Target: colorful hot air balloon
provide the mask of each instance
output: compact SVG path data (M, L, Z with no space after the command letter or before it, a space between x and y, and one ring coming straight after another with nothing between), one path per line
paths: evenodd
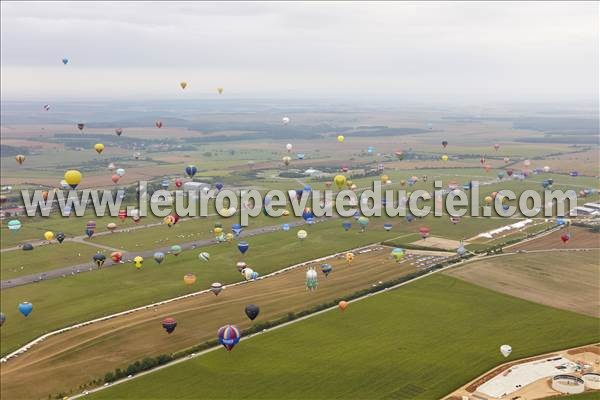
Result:
M318 285L318 276L316 271L313 266L312 268L307 269L306 276L306 284L307 290L312 291L316 290L316 289Z
M221 283L217 282L213 283L212 282L210 289L212 293L216 296L218 296L221 292L223 290L223 286Z
M342 221L342 226L345 231L347 231L351 228L352 224L350 221L344 221L343 223Z
M140 256L136 256L133 260L134 261L134 265L138 270L142 268L144 259Z
M569 233L563 233L560 237L560 238L564 245L565 244L569 241L571 237Z
M108 231L113 232L117 227L118 226L114 223L112 222L107 224L107 230L110 230Z
M218 329L217 335L219 343L223 345L227 350L227 351L231 351L235 345L239 342L241 335L239 330L236 326L232 325L226 325Z
M238 250L242 253L240 254L245 254L249 248L249 244L247 242L243 241L238 243Z
M324 263L326 264L321 264L321 269L323 273L327 278L330 273L331 273L333 268L332 267L330 264Z
M385 223L383 226L384 230L387 231L391 231L393 227L394 226L390 223Z
M198 257L201 261L208 262L210 259L210 254L207 252L201 252L198 256Z
M165 259L165 253L158 251L160 252L155 252L153 255L153 257L156 263L161 264Z
M26 317L28 317L32 311L33 310L33 306L31 303L27 302L22 302L24 303L20 303L18 307L19 312Z
M98 143L94 145L94 148L97 153L100 154L103 152L105 145L101 143Z
M115 263L120 263L122 259L122 253L118 251L114 251L116 252L112 252L110 256L111 260Z
M189 274L184 275L184 282L186 285L190 285L194 284L197 280L197 276L191 273L187 273Z
M19 165L22 165L25 160L25 156L20 154L15 156L15 159Z
M106 257L106 256L100 253L98 253L93 256L93 260L95 264L96 264L98 268L102 267L105 261Z
M403 249L399 248L394 248L391 253L392 257L394 258L396 262L400 262L404 257L405 256L405 252Z
M16 220L12 220L7 223L8 228L11 232L15 232L19 230L22 226L22 223L18 220L14 219Z
M197 167L194 165L189 165L185 168L185 172L188 177L193 178L194 176L197 172Z
M348 264L351 264L353 262L355 255L351 252L349 252L345 254L345 258Z
M159 120L155 122L155 126L158 128L162 128L163 124L162 121Z
M236 267L238 271L238 272L242 273L240 272L246 268L247 268L247 264L245 262L241 261L236 263Z
M250 320L254 320L259 315L260 309L259 307L253 304L248 304L245 308L245 312L247 316Z
M167 317L169 318L165 318L162 322L162 326L168 334L171 334L175 329L177 325L177 321L173 318L171 317Z
M364 216L360 216L357 221L359 225L361 228L361 232L363 232L366 230L369 223L369 219L368 218Z
M338 303L338 308L343 312L347 307L349 303L346 301L343 300Z
M67 170L64 175L64 179L67 183L72 189L76 189L76 188L81 181L82 177L82 173L76 170Z

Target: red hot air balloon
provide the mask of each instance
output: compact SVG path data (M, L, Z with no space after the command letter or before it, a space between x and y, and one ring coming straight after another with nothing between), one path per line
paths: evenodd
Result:
M119 263L122 259L122 253L118 251L111 253L110 258L111 256L111 260L115 263Z
M217 333L219 342L221 344L229 351L231 351L235 345L239 342L241 335L239 330L236 326L232 325L226 325L218 329Z
M127 211L124 209L120 209L118 215L118 217L121 221L122 223L127 217Z
M115 174L113 174L111 178L112 182L115 184L117 184L120 178L120 176Z
M560 238L564 245L565 244L571 239L570 238L570 234L568 233L563 233Z
M179 188L183 185L183 181L182 180L178 178L178 179L175 180L175 185L178 189Z
M430 232L429 228L425 227L421 227L420 229L419 227L419 232L422 238L423 239L427 239L425 238L429 237Z
M156 121L155 124L157 128L162 128L163 124L161 121Z

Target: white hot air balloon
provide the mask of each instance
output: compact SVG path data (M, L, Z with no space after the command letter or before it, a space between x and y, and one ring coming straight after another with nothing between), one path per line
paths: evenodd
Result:
M509 345L505 344L500 347L500 351L504 357L509 357L512 352L512 347Z
M294 146L290 143L289 142L286 146L286 150L289 152L291 152L291 151L293 147Z
M250 268L247 267L242 270L242 274L243 274L246 280L251 280L253 276L254 271Z
M290 118L286 116L285 115L282 119L283 124L285 125L289 124L291 120L290 119Z

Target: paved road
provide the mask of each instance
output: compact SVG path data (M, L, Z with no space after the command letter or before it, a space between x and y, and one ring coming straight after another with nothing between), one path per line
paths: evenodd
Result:
M67 267L59 268L41 273L23 276L0 282L0 289L6 289L18 286L34 283L43 280L54 279L91 271L98 269L91 259L89 262ZM102 268L105 268L124 263L132 262L133 258L139 255L147 259L152 258L154 253L160 251L166 254L170 252L170 246L139 252L128 252L104 246L100 246L111 251L121 251L123 254L121 263L114 263L108 256ZM240 235L240 237L249 237L277 231L281 229L281 224L245 230ZM212 245L218 242L213 238L188 242L181 245L182 249L187 250ZM289 222L290 227L294 227L304 225L305 221ZM321 220L316 220L315 224L321 222Z

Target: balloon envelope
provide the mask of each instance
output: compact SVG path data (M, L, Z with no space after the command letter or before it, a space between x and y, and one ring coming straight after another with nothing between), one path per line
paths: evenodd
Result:
M235 345L239 342L241 335L239 330L236 326L232 325L226 325L218 329L217 336L220 344L221 344L229 351L231 351Z
M509 345L505 344L500 347L500 351L501 353L504 357L508 357L512 352L512 347Z
M250 304L245 307L245 312L247 316L250 320L253 320L259 315L260 309L259 307L253 304Z
M22 302L24 303L20 303L18 307L19 312L26 317L32 312L33 307L31 303L27 302Z

